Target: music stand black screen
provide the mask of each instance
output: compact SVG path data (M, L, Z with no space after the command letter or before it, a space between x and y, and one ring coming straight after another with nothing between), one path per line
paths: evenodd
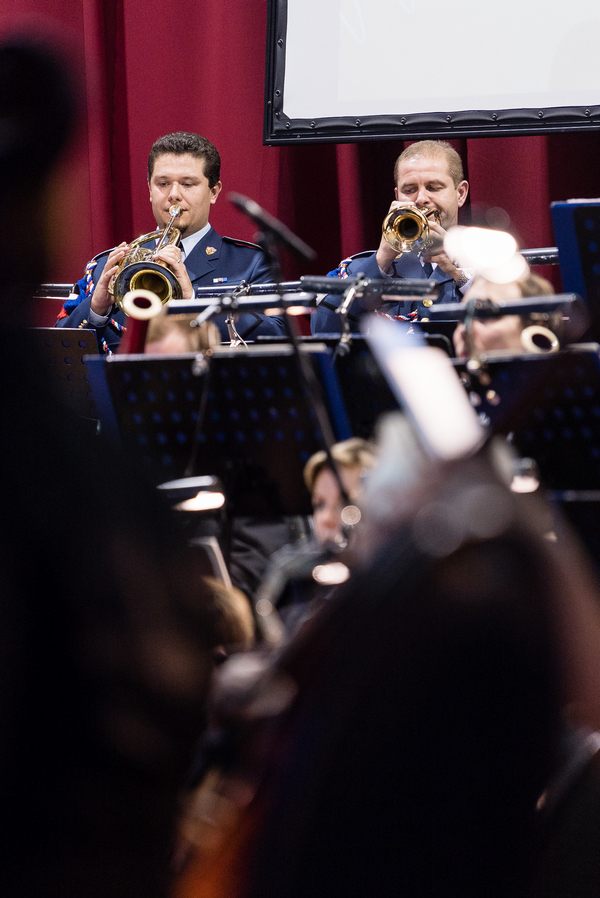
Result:
M536 459L544 486L559 491L600 489L600 358L596 351L571 350L558 354L521 357L490 361L485 367L483 380L467 372L464 364L456 364L462 379L479 414L495 433L512 434L512 440L520 456Z
M374 435L377 421L381 414L398 409L398 404L387 383L364 337L360 336L353 336L346 353L335 357L335 370L349 425L352 435L370 440ZM315 339L326 344L333 355L339 343L339 338L316 338Z
M323 447L323 438L314 408L306 393L291 346L214 351L207 371L198 372L194 355L174 357L116 356L107 361L107 377L122 440L129 451L136 454L154 483L177 479L187 474L220 476L234 514L267 516L310 514L310 499L301 475L309 456ZM314 348L307 355L319 378L332 378L330 355ZM346 437L334 429L335 439Z
M97 413L84 357L98 352L96 333L90 330L65 328L30 328L27 333L28 338L32 340L37 356L46 377L45 386L54 391L57 398L78 415L89 418L95 418Z
M368 343L362 335L353 335L343 354L335 354L340 341L338 336L327 335L307 337L303 338L303 345L308 346L314 343L323 343L328 347L334 359L335 371L344 406L350 433L354 436L370 439L374 436L377 422L380 416L386 412L398 410L399 405L370 350ZM438 348L450 355L452 350L450 340L443 334L424 334L423 338L428 345ZM442 322L453 330L457 321Z
M194 372L195 355L172 357L161 357L141 355L117 355L106 359L105 372L120 436L125 449L137 460L154 484L182 477L191 455L193 440L204 383L204 375Z
M586 301L590 317L589 336L598 342L600 336L600 201L580 201L558 202L551 204L551 212L559 255L561 276L564 290L578 294Z

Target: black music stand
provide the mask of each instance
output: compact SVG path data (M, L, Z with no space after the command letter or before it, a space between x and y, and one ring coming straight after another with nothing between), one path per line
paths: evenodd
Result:
M343 354L336 354L336 349L339 343L339 337L330 335L302 338L301 345L322 344L328 347L334 360L335 371L344 408L349 430L353 436L369 440L374 437L377 420L382 414L399 409L399 405L378 365L364 336L354 333L351 340ZM445 341L441 346L435 338L424 337L426 343L446 349ZM260 338L259 345L266 343L273 338Z
M442 320L434 320L433 314L429 321L418 320L414 322L413 327L422 333L429 345L438 345L445 350L450 357L454 357L453 334L459 322L457 318Z
M344 354L335 356L335 369L351 432L353 436L369 439L373 438L377 421L382 414L398 409L398 403L372 354L369 344L363 336L353 334L352 342L347 346L347 350ZM339 338L328 337L322 340L334 354Z
M488 360L483 369L483 378L469 374L464 363L457 363L457 367L478 411L489 424L492 433L512 434L511 440L520 456L534 459L539 469L542 483L585 545L596 565L600 567L600 392L600 357L597 344L584 344L556 354Z
M48 384L59 400L69 407L76 414L84 418L97 418L97 412L87 368L84 357L97 352L97 341L95 331L82 329L60 328L32 328L28 331L34 343L38 359L48 379Z
M334 359L336 374L349 428L353 436L369 439L373 438L377 421L381 414L399 409L398 403L378 365L364 336L353 333L352 341L348 345L345 353L336 355L335 351L339 343L339 337L331 335L323 336L303 337L300 342L305 346L314 343L324 344L329 348ZM421 328L414 324L416 341L420 338L429 346L439 348L450 356L452 351L449 339L443 334L421 334ZM259 339L258 345L266 345L278 338L264 337ZM448 322L453 325L457 322Z
M302 478L303 467L310 456L323 447L323 438L315 413L307 397L292 346L276 346L213 350L208 366L201 357L191 354L174 357L116 355L106 361L106 376L122 441L127 449L140 460L151 480L156 484L185 476L214 475L224 482L229 514L271 517L310 514L310 499ZM328 399L329 413L336 440L350 437L330 355L321 343L303 350L315 368Z
M600 202L596 200L573 200L565 202L556 202L551 204L551 213L559 255L559 259L563 289L581 295L586 303L590 316L590 337L595 340L600 340Z
M596 344L583 344L559 353L530 356L507 356L487 359L480 374L470 373L465 362L456 362L456 367L476 409L492 433L509 434L520 455L532 458L537 462L544 486L558 493L569 491L600 491L600 356Z

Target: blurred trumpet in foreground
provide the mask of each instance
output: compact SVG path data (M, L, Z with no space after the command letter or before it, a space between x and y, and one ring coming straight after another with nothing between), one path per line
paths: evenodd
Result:
M118 349L118 354L143 353L149 324L151 320L161 314L163 306L158 296L150 290L137 289L129 291L122 298L121 307L130 320L128 322Z

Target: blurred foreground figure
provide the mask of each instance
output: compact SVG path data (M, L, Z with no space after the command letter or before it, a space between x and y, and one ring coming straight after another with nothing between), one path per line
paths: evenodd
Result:
M0 892L6 898L165 898L168 889L177 793L201 725L215 639L221 641L206 587L163 506L123 458L82 427L50 392L24 329L27 298L43 276L45 188L74 114L74 97L62 67L47 49L27 39L0 44L0 233L4 250L0 257L0 284L4 305L0 347L3 399L0 411L0 484L3 512L0 522L0 839L3 849ZM104 493L109 482L112 492L109 504Z
M144 350L147 354L174 355L192 352L204 352L219 343L220 339L219 333L215 325L210 322L204 324L200 327L192 327L191 322L195 316L183 315L167 315L163 313L149 321Z
M362 561L349 580L273 662L224 667L214 706L222 721L236 721L237 759L211 771L205 783L206 834L198 856L181 878L176 898L386 898L393 895L426 898L531 897L543 833L537 803L552 775L560 768L561 708L569 702L579 725L599 723L600 630L596 592L575 549L563 540L560 555L544 537L550 512L511 493L503 480L504 463L494 448L465 461L441 465L427 460L402 432L387 443L403 450L381 458L370 479L363 510L370 538L364 542Z
M469 348L476 353L495 351L518 353L535 351L527 339L528 328L540 323L540 316L505 315L495 319L479 319L475 317L472 321L469 335L465 331L465 325L460 322L452 336L457 357L469 356ZM536 296L546 296L554 294L554 289L550 282L536 274L529 273L521 279L504 284L493 283L480 276L476 276L464 298L465 302L475 299L489 300L493 302L516 300ZM561 313L555 313L549 316L544 316L543 324L561 341L563 326Z

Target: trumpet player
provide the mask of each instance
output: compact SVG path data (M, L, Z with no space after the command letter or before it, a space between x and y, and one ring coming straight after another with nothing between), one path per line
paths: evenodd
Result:
M338 269L330 273L339 277L354 277L361 273L370 278L432 278L440 283L439 302L459 302L471 279L471 273L461 270L443 251L443 242L446 231L457 224L459 211L467 199L469 186L464 177L462 162L457 152L447 142L426 140L409 145L397 159L394 172L395 198L390 207L389 212L409 204L416 206L427 216L429 233L426 247L419 252L398 252L383 236L377 251L359 253L343 261ZM329 294L324 302L313 313L311 320L313 333L340 333L339 316L329 306L339 306L341 297ZM418 317L426 317L427 313L421 302L397 302L385 309L389 314L405 316L415 311ZM358 330L358 319L365 310L356 299L352 307L352 330Z
M268 259L259 246L219 235L209 223L209 214L212 206L217 202L222 186L220 179L220 157L216 147L205 138L190 132L176 132L158 139L151 148L148 161L148 185L150 206L158 229L164 229L170 221L170 209L176 204L181 210L174 225L180 232L180 243L168 243L155 254L154 261L166 263L180 284L182 299L193 299L195 287L214 283L267 282L271 279ZM122 327L127 325L125 313L116 307L109 289L111 281L128 250L126 242L97 256L88 264L84 278L77 283L78 298L67 300L56 326L96 329L100 351L113 353L120 343ZM254 339L257 335L280 335L284 330L282 319L247 313L239 316L236 326L241 337ZM217 321L222 339L228 340L228 332L224 322Z

